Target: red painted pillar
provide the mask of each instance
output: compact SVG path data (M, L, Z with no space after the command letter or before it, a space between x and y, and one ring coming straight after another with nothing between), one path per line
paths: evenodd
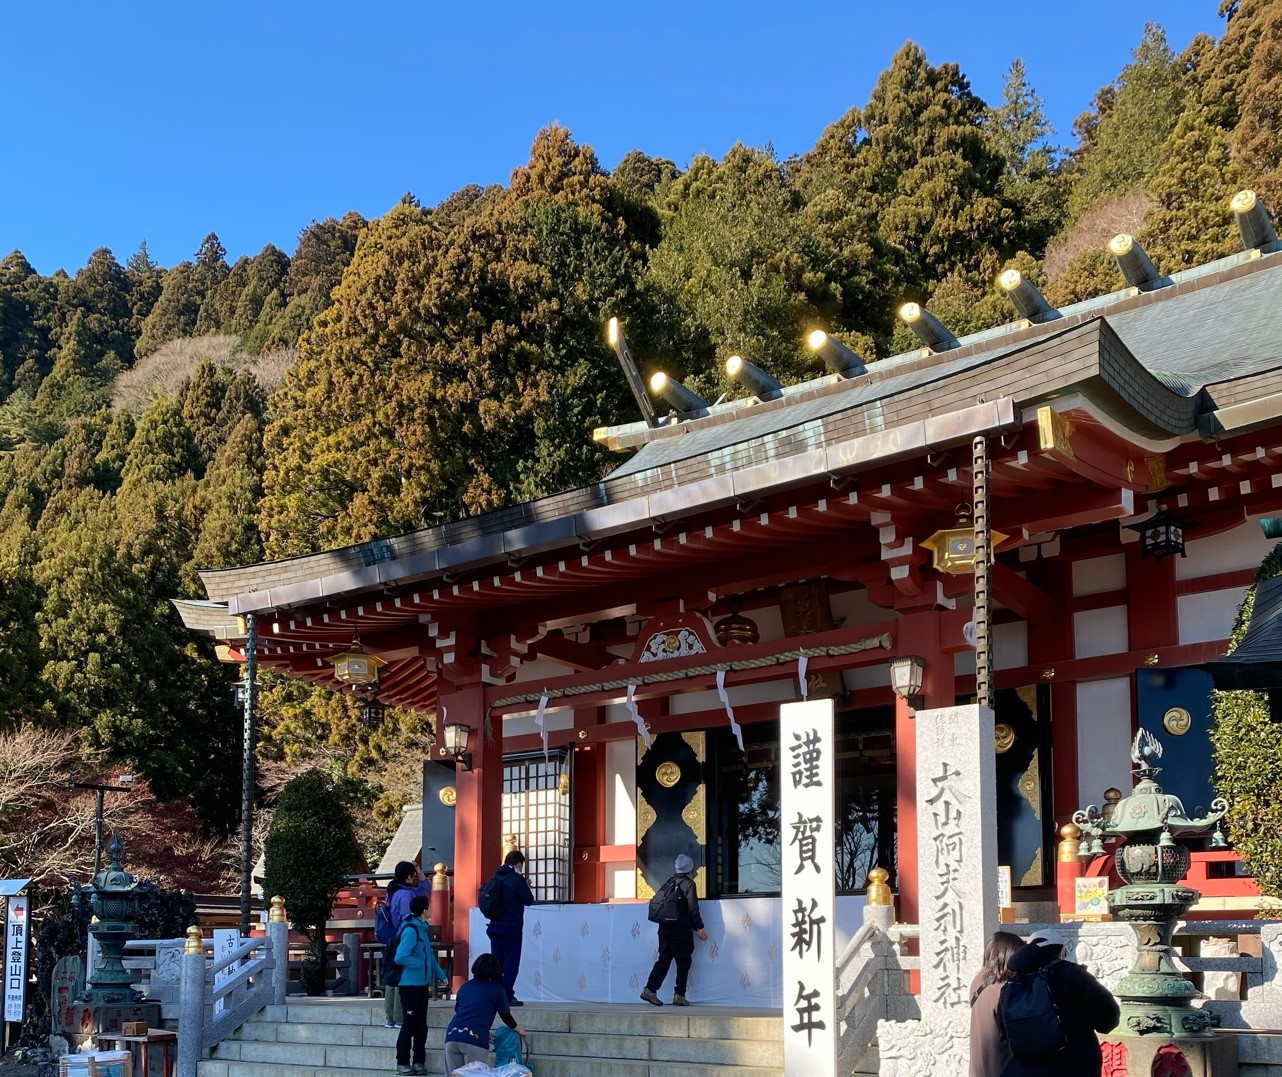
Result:
M917 811L916 800L917 780L916 723L909 702L895 697L897 838L898 859L897 888L897 918L904 923L918 923L918 900L920 884L917 853ZM904 616L900 622L897 644L898 653L920 655L924 661L922 697L918 703L924 709L955 706L956 692L953 655L945 652L941 632L941 615L935 611Z
M1076 723L1076 684L1054 679L1055 663L1074 658L1074 645L1071 585L1071 564L1061 559L1051 562L1039 560L1029 564L1028 579L1051 595L1060 615L1049 620L1028 624L1028 659L1030 666L1040 667L1043 683L1050 683L1052 803L1048 808L1053 818L1061 823L1067 822L1079 805Z
M480 683L463 686L441 686L440 702L447 710L448 723L464 722L471 727L469 746L472 753L472 769L467 771L460 767L456 775L454 892L453 923L455 946L454 985L456 989L467 977L471 962L468 943L470 910L474 907L479 886L499 867L503 844L501 830L501 801L503 777L502 727L499 718L492 721L492 735L486 736L484 717L484 688Z
M605 900L605 866L601 860L601 848L604 843L605 828L604 767L605 753L603 743L589 748L582 748L574 752L570 791L573 813L573 900L577 902L599 902Z
M1132 650L1154 649L1178 644L1178 611L1175 572L1176 558L1170 557L1159 560L1144 556L1140 551L1140 543L1128 545L1126 552L1126 583L1128 594L1141 597L1127 606L1129 645Z

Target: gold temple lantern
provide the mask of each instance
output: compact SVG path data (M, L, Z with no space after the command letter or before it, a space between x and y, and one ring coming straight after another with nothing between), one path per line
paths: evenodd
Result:
M384 660L363 650L357 639L347 651L331 656L328 660L334 665L336 678L343 683L357 690L371 690L378 685L380 667L386 664Z
M955 527L938 531L921 543L932 551L934 569L953 576L974 573L976 555L977 535L971 519L971 506L962 504L957 510L957 523ZM989 559L991 563L994 549L1009 536L995 530L989 530Z

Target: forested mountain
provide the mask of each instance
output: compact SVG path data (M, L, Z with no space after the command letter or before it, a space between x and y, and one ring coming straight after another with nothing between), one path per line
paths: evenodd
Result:
M636 351L707 394L734 393L717 361L737 351L791 383L816 374L802 334L824 326L870 360L913 346L892 315L903 300L925 301L959 335L1010 320L993 279L1015 264L1061 304L1122 286L1103 245L1116 231L1135 231L1163 272L1203 262L1238 246L1226 200L1248 185L1273 209L1282 208L1282 0L1230 0L1219 40L1200 37L1178 53L1152 25L1115 81L1101 89L1074 126L1072 147L1058 147L1021 62L1013 60L1000 102L983 102L954 63L934 64L910 41L893 56L868 99L834 120L807 154L780 162L769 148L733 147L721 161L699 155L684 168L633 150L610 172L563 127L543 129L506 187L466 187L430 209L408 195L374 222L351 213L304 227L292 256L272 246L230 265L217 235L207 235L191 261L162 269L142 247L123 264L102 248L75 274L38 275L18 251L0 261L0 724L75 731L84 750L140 771L160 799L190 794L206 828L223 833L237 810L240 727L229 688L237 672L184 632L167 599L201 594L195 570L299 553L457 518L597 479L614 464L590 443L591 427L631 419L634 407L601 332L610 314L624 320ZM371 843L413 790L424 734L416 716L395 714L379 730L361 728L350 700L280 682L264 693L264 763L323 758L351 779Z

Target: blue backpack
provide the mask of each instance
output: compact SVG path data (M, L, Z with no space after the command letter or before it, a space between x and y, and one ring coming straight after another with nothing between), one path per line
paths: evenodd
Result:
M528 1042L514 1030L502 1024L493 1032L494 1048L494 1064L495 1068L514 1062L523 1065L528 1063L530 1054Z
M376 940L385 946L390 942L396 933L396 926L392 920L390 906L387 900L381 898L376 904L374 919L374 932Z

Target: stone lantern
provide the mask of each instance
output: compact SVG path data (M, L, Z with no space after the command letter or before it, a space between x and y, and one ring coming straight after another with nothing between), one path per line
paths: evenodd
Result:
M1112 990L1120 1002L1121 1017L1118 1031L1123 1035L1167 1039L1211 1040L1212 1015L1190 1005L1200 992L1173 964L1171 942L1177 921L1200 896L1198 891L1179 882L1187 875L1191 860L1190 850L1177 838L1205 834L1215 827L1229 808L1221 797L1212 802L1210 814L1189 818L1179 798L1164 792L1154 779L1161 769L1154 764L1162 755L1161 745L1148 730L1139 730L1130 753L1138 780L1130 796L1119 801L1107 818L1093 805L1074 814L1073 820L1090 838L1094 851L1102 852L1101 839L1122 838L1113 860L1125 884L1108 894L1108 905L1115 919L1129 923L1137 934L1138 954L1134 967Z
M98 942L100 958L97 967L89 971L87 987L79 999L93 1006L131 1006L141 1001L141 995L131 987L132 975L123 965L124 945L136 936L137 928L135 918L141 893L150 888L151 884L139 881L122 867L123 845L118 835L113 835L107 847L109 862L105 869L95 875L88 886L79 888L73 895L73 902L89 900L95 919L88 929Z

